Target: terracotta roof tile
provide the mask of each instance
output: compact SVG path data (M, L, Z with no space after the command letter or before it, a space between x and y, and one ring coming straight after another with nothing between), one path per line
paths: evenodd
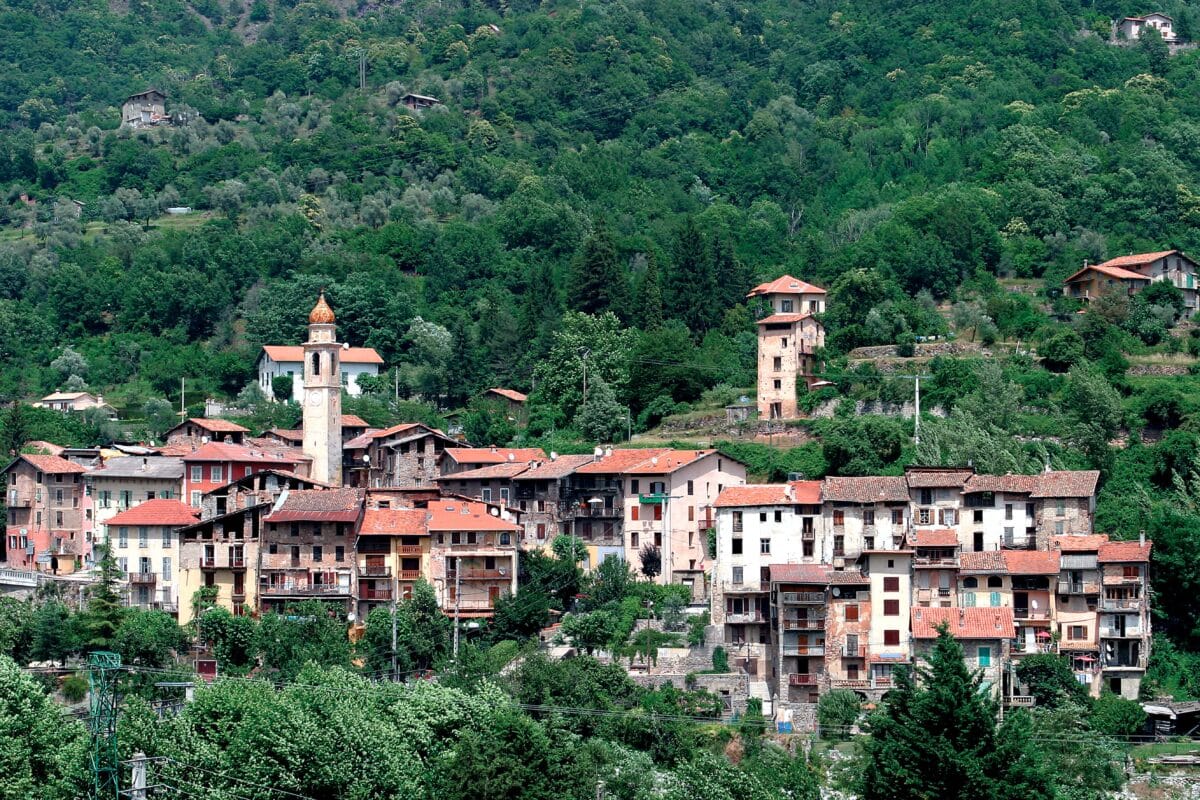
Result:
M1003 475L986 475L976 474L969 478L964 489L965 493L987 492L1029 494L1033 492L1038 484L1038 476L1034 475L1009 474Z
M174 430L187 424L191 424L208 431L215 433L247 433L248 429L231 421L217 418L189 418L189 419L176 425L172 430Z
M349 347L339 351L341 363L370 364L384 364L383 360L373 348ZM282 363L302 363L304 359L304 351L302 346L286 346L264 345L262 349L272 360Z
M850 571L836 570L829 573L829 583L832 585L860 585L869 586L870 582L869 576L857 571Z
M951 529L934 529L932 530L915 530L908 538L908 546L913 547L958 547L959 541L957 533Z
M363 535L427 535L426 523L427 513L424 509L391 509L369 508L365 510L359 533Z
M491 388L487 390L490 393L496 394L514 402L523 403L527 402L527 395L521 392L515 390L503 388Z
M919 467L906 469L905 476L909 488L959 488L964 486L974 471L969 468L938 468Z
M828 585L831 566L826 564L771 564L769 567L771 583L786 583Z
M918 607L911 610L912 631L914 639L935 639L938 635L937 627L943 623L949 626L949 632L957 639L987 640L992 639L1014 639L1016 634L1012 607L945 608L935 607Z
M1006 550L1002 551L1005 567L1008 574L1013 575L1048 575L1057 574L1060 570L1059 552L1051 551Z
M441 498L428 504L427 527L429 531L499 531L516 532L520 530L520 525L488 513L488 504L476 501L446 498Z
M60 474L83 473L87 472L86 468L74 462L69 461L57 455L21 454L16 459L25 461L41 472L49 474ZM13 464L18 463L14 460Z
M721 491L714 504L715 507L741 507L775 505L790 505L793 501L788 497L786 485L768 484L766 485L751 485L728 487Z
M757 325L782 324L793 324L804 320L812 316L812 314L806 313L775 313L757 320Z
M1150 558L1150 553L1152 546L1152 542L1148 541L1141 543L1137 541L1123 541L1119 542L1111 542L1101 545L1098 552L1098 563L1117 563L1148 562Z
M474 469L438 476L434 480L447 483L457 480L480 480L511 479L531 468L529 463L518 462L498 463Z
M1178 250L1168 250L1153 252L1127 255L1110 259L1095 266L1125 268L1145 265L1164 257L1181 252Z
M362 489L338 489L292 490L282 494L271 512L264 520L269 523L311 521L320 522L356 522L362 512L365 493Z
M774 280L755 286L746 296L751 297L766 294L825 294L827 291L817 286L795 278L788 274Z
M828 477L823 480L822 495L824 501L861 503L865 504L881 502L907 502L909 498L907 483L903 477Z
M1032 494L1032 498L1089 497L1095 494L1100 472L1093 469L1085 471L1059 471L1045 472L1036 476L1038 480L1036 489Z
M515 478L518 480L556 480L572 474L581 466L592 463L593 456L585 454L578 455L562 455L552 460L548 459L531 463L528 470Z
M197 522L199 511L174 499L157 498L151 500L147 500L115 515L106 522L107 526L183 526Z
M652 456L624 470L624 474L639 475L646 475L669 474L683 467L715 453L717 451L711 450L669 450L664 454Z
M1054 548L1064 552L1098 552L1100 547L1108 542L1107 535L1098 534L1094 535L1072 535L1052 536L1051 541Z
M266 432L284 441L300 443L303 439L303 431L300 429L288 429L272 428Z
M267 463L280 465L287 464L292 465L297 463L299 459L293 456L266 452L241 445L221 442L209 442L181 457L184 462L207 461L235 462L240 463Z
M993 551L971 552L962 553L960 557L960 572L964 574L973 573L1003 573L1006 569L1003 553L997 549Z
M364 419L357 415L349 414L343 414L341 417L341 425L344 427L357 427L366 428L370 426Z
M476 464L483 465L519 462L525 463L546 458L546 453L540 448L514 448L482 447L478 448L448 447L444 451L445 455L460 464Z
M1091 272L1097 272L1121 280L1133 280L1150 281L1149 277L1140 273L1114 265L1102 264L1098 265L1090 265L1077 271L1065 279L1063 283L1072 283Z
M788 483L791 489L791 493L794 503L802 505L818 505L822 502L821 493L823 486L823 481L819 480L806 480L804 481L795 481Z

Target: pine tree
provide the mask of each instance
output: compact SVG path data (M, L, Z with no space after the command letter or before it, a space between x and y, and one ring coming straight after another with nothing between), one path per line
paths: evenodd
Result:
M628 284L626 276L619 262L616 244L605 222L602 218L597 222L595 230L585 241L573 263L569 288L569 306L584 313L595 314L612 311L624 319L628 314Z
M653 330L661 326L664 320L662 282L656 253L652 250L646 253L646 266L638 285L637 301L636 305L637 319L643 330Z
M92 588L84 623L87 639L86 648L90 650L108 649L122 621L124 610L116 587L121 576L121 572L113 555L107 547L103 547L99 566L100 574L98 583Z
M998 735L996 721L997 707L989 692L981 687L981 674L971 674L964 661L962 648L943 625L927 663L912 674L902 669L897 671L895 688L888 696L885 708L871 720L871 737L865 741L861 793L864 800L891 800L898 798L950 800L1013 797L1008 783L1018 783L1023 800L1049 799L1055 796L1048 775L1026 739L1020 738L1020 720L1007 724Z
M556 328L561 314L560 298L552 267L549 262L542 260L532 269L526 288L519 321L518 333L520 338L526 345L523 367L528 371L532 371L532 365L549 350L553 332Z
M611 386L597 375L591 382L587 399L576 416L575 422L580 431L586 438L599 442L612 442L622 438L627 426L628 409L619 403Z
M727 309L744 301L746 293L750 290L750 274L747 268L735 255L731 242L724 236L716 234L711 241L712 270L720 306L716 318Z
M711 253L703 235L693 219L689 218L676 236L673 264L668 276L666 302L672 312L671 316L684 322L698 339L713 325L716 288Z

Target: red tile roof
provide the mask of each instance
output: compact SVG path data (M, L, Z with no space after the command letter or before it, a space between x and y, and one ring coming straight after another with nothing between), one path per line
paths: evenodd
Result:
M1012 608L1003 607L948 608L932 607L918 607L911 610L912 632L914 639L935 639L938 635L938 628L943 622L947 625L952 636L957 639L987 640L994 639L1013 639L1016 635Z
M298 429L288 429L272 428L266 432L280 439L291 442L302 442L303 438L303 431Z
M340 359L341 363L368 364L384 364L383 360L373 348L350 347L339 350ZM302 363L304 359L304 351L302 346L282 346L264 345L262 349L274 361L284 363Z
M714 504L715 507L742 507L776 505L790 505L793 501L788 497L786 485L768 484L766 485L751 485L728 487L721 491Z
M1149 277L1138 272L1111 265L1103 264L1099 265L1090 265L1079 270L1065 279L1063 283L1073 283L1090 272L1097 272L1121 280L1131 280L1150 281Z
M973 573L1002 573L1006 571L1003 552L996 550L995 551L965 552L960 555L960 572L964 574Z
M1142 266L1153 262L1165 257L1179 253L1179 250L1167 250L1147 253L1135 254L1110 259L1095 266L1104 267L1113 267L1124 268Z
M424 509L391 509L369 508L365 510L359 533L363 535L383 535L387 536L406 535L427 535L426 523L427 513Z
M771 583L807 584L828 585L831 566L826 564L773 564L769 566Z
M499 531L516 532L521 529L519 525L488 513L488 506L482 502L445 498L441 498L428 504L427 527L429 531Z
M757 325L778 324L794 324L812 316L810 313L775 313L757 320Z
M1123 541L1119 542L1111 542L1101 545L1098 552L1098 563L1117 563L1148 562L1150 558L1150 553L1152 546L1152 542L1148 541L1141 543L1137 541Z
M593 457L593 463L581 465L576 471L581 474L617 474L640 475L667 474L716 452L715 450L675 450L668 448L648 448L646 449L616 449L597 460Z
M819 480L806 480L804 481L794 481L789 483L793 500L794 503L804 505L817 505L822 502L821 493L823 486L823 481Z
M208 442L195 450L182 455L184 462L209 461L248 463L295 464L299 461L294 457L264 452L241 445L219 442Z
M907 484L904 477L826 477L822 489L822 497L826 501L867 504L881 502L908 502L909 496Z
M746 296L750 297L767 294L826 294L826 290L788 275L784 275L772 281L761 284L753 288Z
M1003 475L986 475L976 474L969 478L964 489L966 493L987 492L996 492L1026 494L1032 493L1038 486L1038 476L1034 475L1009 474Z
M579 467L593 462L593 456L585 454L579 455L562 455L552 460L548 459L531 463L528 470L515 477L518 480L556 480L574 473Z
M178 424L172 430L177 429L189 423L208 431L215 433L232 433L237 432L244 433L249 432L247 428L227 420L215 418L190 418L185 421Z
M1006 550L1002 551L1005 567L1008 574L1013 575L1050 575L1057 574L1060 570L1060 564L1059 553L1054 551L1038 551Z
M17 458L28 463L36 469L44 473L54 474L86 473L87 469L81 465L67 460L57 455L27 454L20 454ZM10 464L9 469L18 462L14 461Z
M341 417L341 425L344 427L359 427L366 428L370 426L364 419L357 415L349 414L343 414Z
M975 471L969 468L910 467L905 470L905 477L909 488L956 488L963 487Z
M167 526L178 527L192 524L198 520L199 511L175 499L158 498L147 500L115 515L105 523L110 526Z
M1109 541L1107 535L1101 534L1094 535L1057 535L1051 537L1052 547L1064 552L1098 552L1100 547Z
M363 511L364 490L340 488L339 489L291 490L280 496L280 499L264 521L271 523L309 521L314 522L356 522Z
M1032 494L1032 498L1089 497L1095 494L1100 473L1094 469L1084 471L1055 471L1042 473L1037 476L1038 482L1037 487Z
M936 529L932 530L916 530L908 537L908 544L912 547L955 547L959 545L959 540L956 532L951 529Z
M650 457L625 469L625 474L638 475L646 475L669 474L683 467L693 463L717 452L716 450L667 450L665 454L661 454Z
M455 447L448 447L444 449L445 455L460 464L477 464L482 465L512 462L528 463L532 461L546 458L546 453L540 448L508 448L486 447L475 448Z
M491 388L486 391L489 393L496 394L514 402L523 403L527 402L527 395L515 390L503 388Z
M441 430L419 423L402 423L385 429L373 431L365 435L373 439L382 439L396 434L409 432L411 430L419 428L423 429L431 435L435 435L448 440L450 439Z
M507 479L513 478L529 469L530 464L522 462L492 464L474 469L438 476L435 480L448 484L456 480L484 480Z
M869 586L870 582L869 576L857 571L851 571L835 570L829 573L829 581L831 585L862 585Z

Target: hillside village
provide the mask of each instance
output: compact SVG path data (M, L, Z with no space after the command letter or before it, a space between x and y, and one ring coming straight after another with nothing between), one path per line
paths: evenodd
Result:
M833 477L769 485L747 484L747 466L715 450L597 447L592 454L562 455L535 448L473 447L419 422L374 429L340 409L347 386L334 312L322 294L308 316L309 339L284 358L277 347L268 356L301 368L302 430L252 432L222 419L188 418L167 433L165 444L86 449L31 441L5 471L8 520L2 580L89 575L105 549L116 560L128 606L169 612L183 625L213 606L237 615L285 611L300 599L319 599L360 628L372 611L411 598L418 581L433 586L437 606L459 626L493 617L499 600L518 593L522 555L570 538L586 572L616 558L649 580L685 588L688 613L711 618L698 663L717 645L729 652L733 674L697 678L697 686L712 685L734 714L755 697L781 730L814 731L818 698L832 689L849 689L876 703L892 686L893 669L919 659L945 624L1003 705L1032 705L1013 668L1028 654L1063 653L1087 691L1137 699L1151 649L1150 541L1116 542L1094 528L1098 471L1046 471L1032 475L985 475L968 468L908 467L902 476ZM822 339L823 289L786 276L751 291L762 303L759 343L760 411L772 419L796 414L796 386L804 384ZM679 680L696 671L697 657L660 655L629 670L650 680Z

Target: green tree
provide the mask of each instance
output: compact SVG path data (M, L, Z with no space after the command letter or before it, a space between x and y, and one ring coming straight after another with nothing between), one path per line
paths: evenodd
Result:
M850 690L838 689L822 694L818 700L817 717L823 737L828 739L845 740L850 738L850 729L857 721L862 712L862 702L858 695Z
M78 652L83 645L83 633L80 629L79 618L72 616L69 609L59 600L55 599L43 603L35 608L29 620L29 658L33 661L48 661L64 663L68 657Z
M563 619L561 632L575 647L584 649L589 656L597 649L603 649L617 643L613 641L617 631L617 619L611 612L600 610L590 612L570 614Z
M662 277L655 251L649 250L645 255L646 263L637 285L635 309L637 313L634 320L646 331L652 330L662 325L664 318Z
M914 674L904 669L896 671L896 685L883 709L870 718L870 737L863 743L861 796L865 798L957 798L998 797L1053 798L1052 785L1028 739L1028 718L1016 713L997 729L995 701L981 688L982 676L968 671L961 647L943 625L924 666L917 667Z
M263 615L258 630L258 650L262 655L262 667L269 673L276 673L285 680L293 680L308 662L327 667L346 666L350 661L350 648L339 605L310 600L300 602L288 608L284 614L270 612Z
M624 319L628 312L628 279L619 261L616 244L606 222L601 218L573 261L568 294L569 305L575 310L588 314L599 314L610 311Z
M1042 358L1045 366L1052 371L1059 372L1064 372L1081 360L1084 355L1084 343L1080 335L1070 328L1060 328L1049 335L1038 347L1038 351Z
M1057 654L1049 653L1039 653L1026 656L1017 663L1016 670L1017 679L1034 699L1038 707L1053 708L1065 703L1083 704L1087 702L1087 691L1076 679L1066 658Z
M41 691L31 676L24 674L16 663L6 656L0 655L0 772L4 777L0 782L0 800L61 800L88 795L87 753L88 739L84 726L78 721L64 717L60 708Z
M0 655L11 657L20 665L27 662L31 635L31 625L34 613L34 609L31 603L6 596L0 598Z
M122 577L115 558L108 548L100 548L102 552L98 563L99 575L97 583L91 588L87 611L83 616L83 625L85 632L87 649L111 649L112 642L126 614L117 590L118 583Z
M112 640L113 649L121 655L123 664L156 668L165 667L172 663L174 655L185 653L188 645L188 636L171 615L160 611L129 609Z
M629 359L636 342L637 332L622 327L618 318L609 312L597 317L569 311L563 318L561 329L554 334L551 349L545 358L537 364L534 373L536 388L530 399L530 405L551 405L557 407L566 418L573 418L583 404L583 376L586 368L590 393L598 378L607 384L618 399L627 392Z
M666 303L671 312L669 316L681 320L695 335L700 336L716 323L713 300L717 293L717 282L710 248L694 219L689 217L678 231L674 243L673 261L666 285Z
M441 663L450 652L451 622L438 607L433 587L423 580L414 584L412 596L396 606L396 663L398 672L407 673L416 670L427 670ZM363 646L369 672L381 672L391 669L392 616L389 609L377 608L367 617Z
M465 731L453 749L441 763L434 778L437 796L455 800L508 800L518 796L530 800L549 800L560 796L556 790L555 779L557 775L550 739L539 723L515 711L501 708L486 725Z
M1120 739L1124 739L1141 733L1146 721L1147 716L1140 703L1105 691L1092 705L1090 723L1092 728L1102 734Z
M629 409L619 403L611 387L603 378L598 377L589 382L589 392L587 398L575 418L575 424L586 439L593 441L607 443L621 440L628 426Z

